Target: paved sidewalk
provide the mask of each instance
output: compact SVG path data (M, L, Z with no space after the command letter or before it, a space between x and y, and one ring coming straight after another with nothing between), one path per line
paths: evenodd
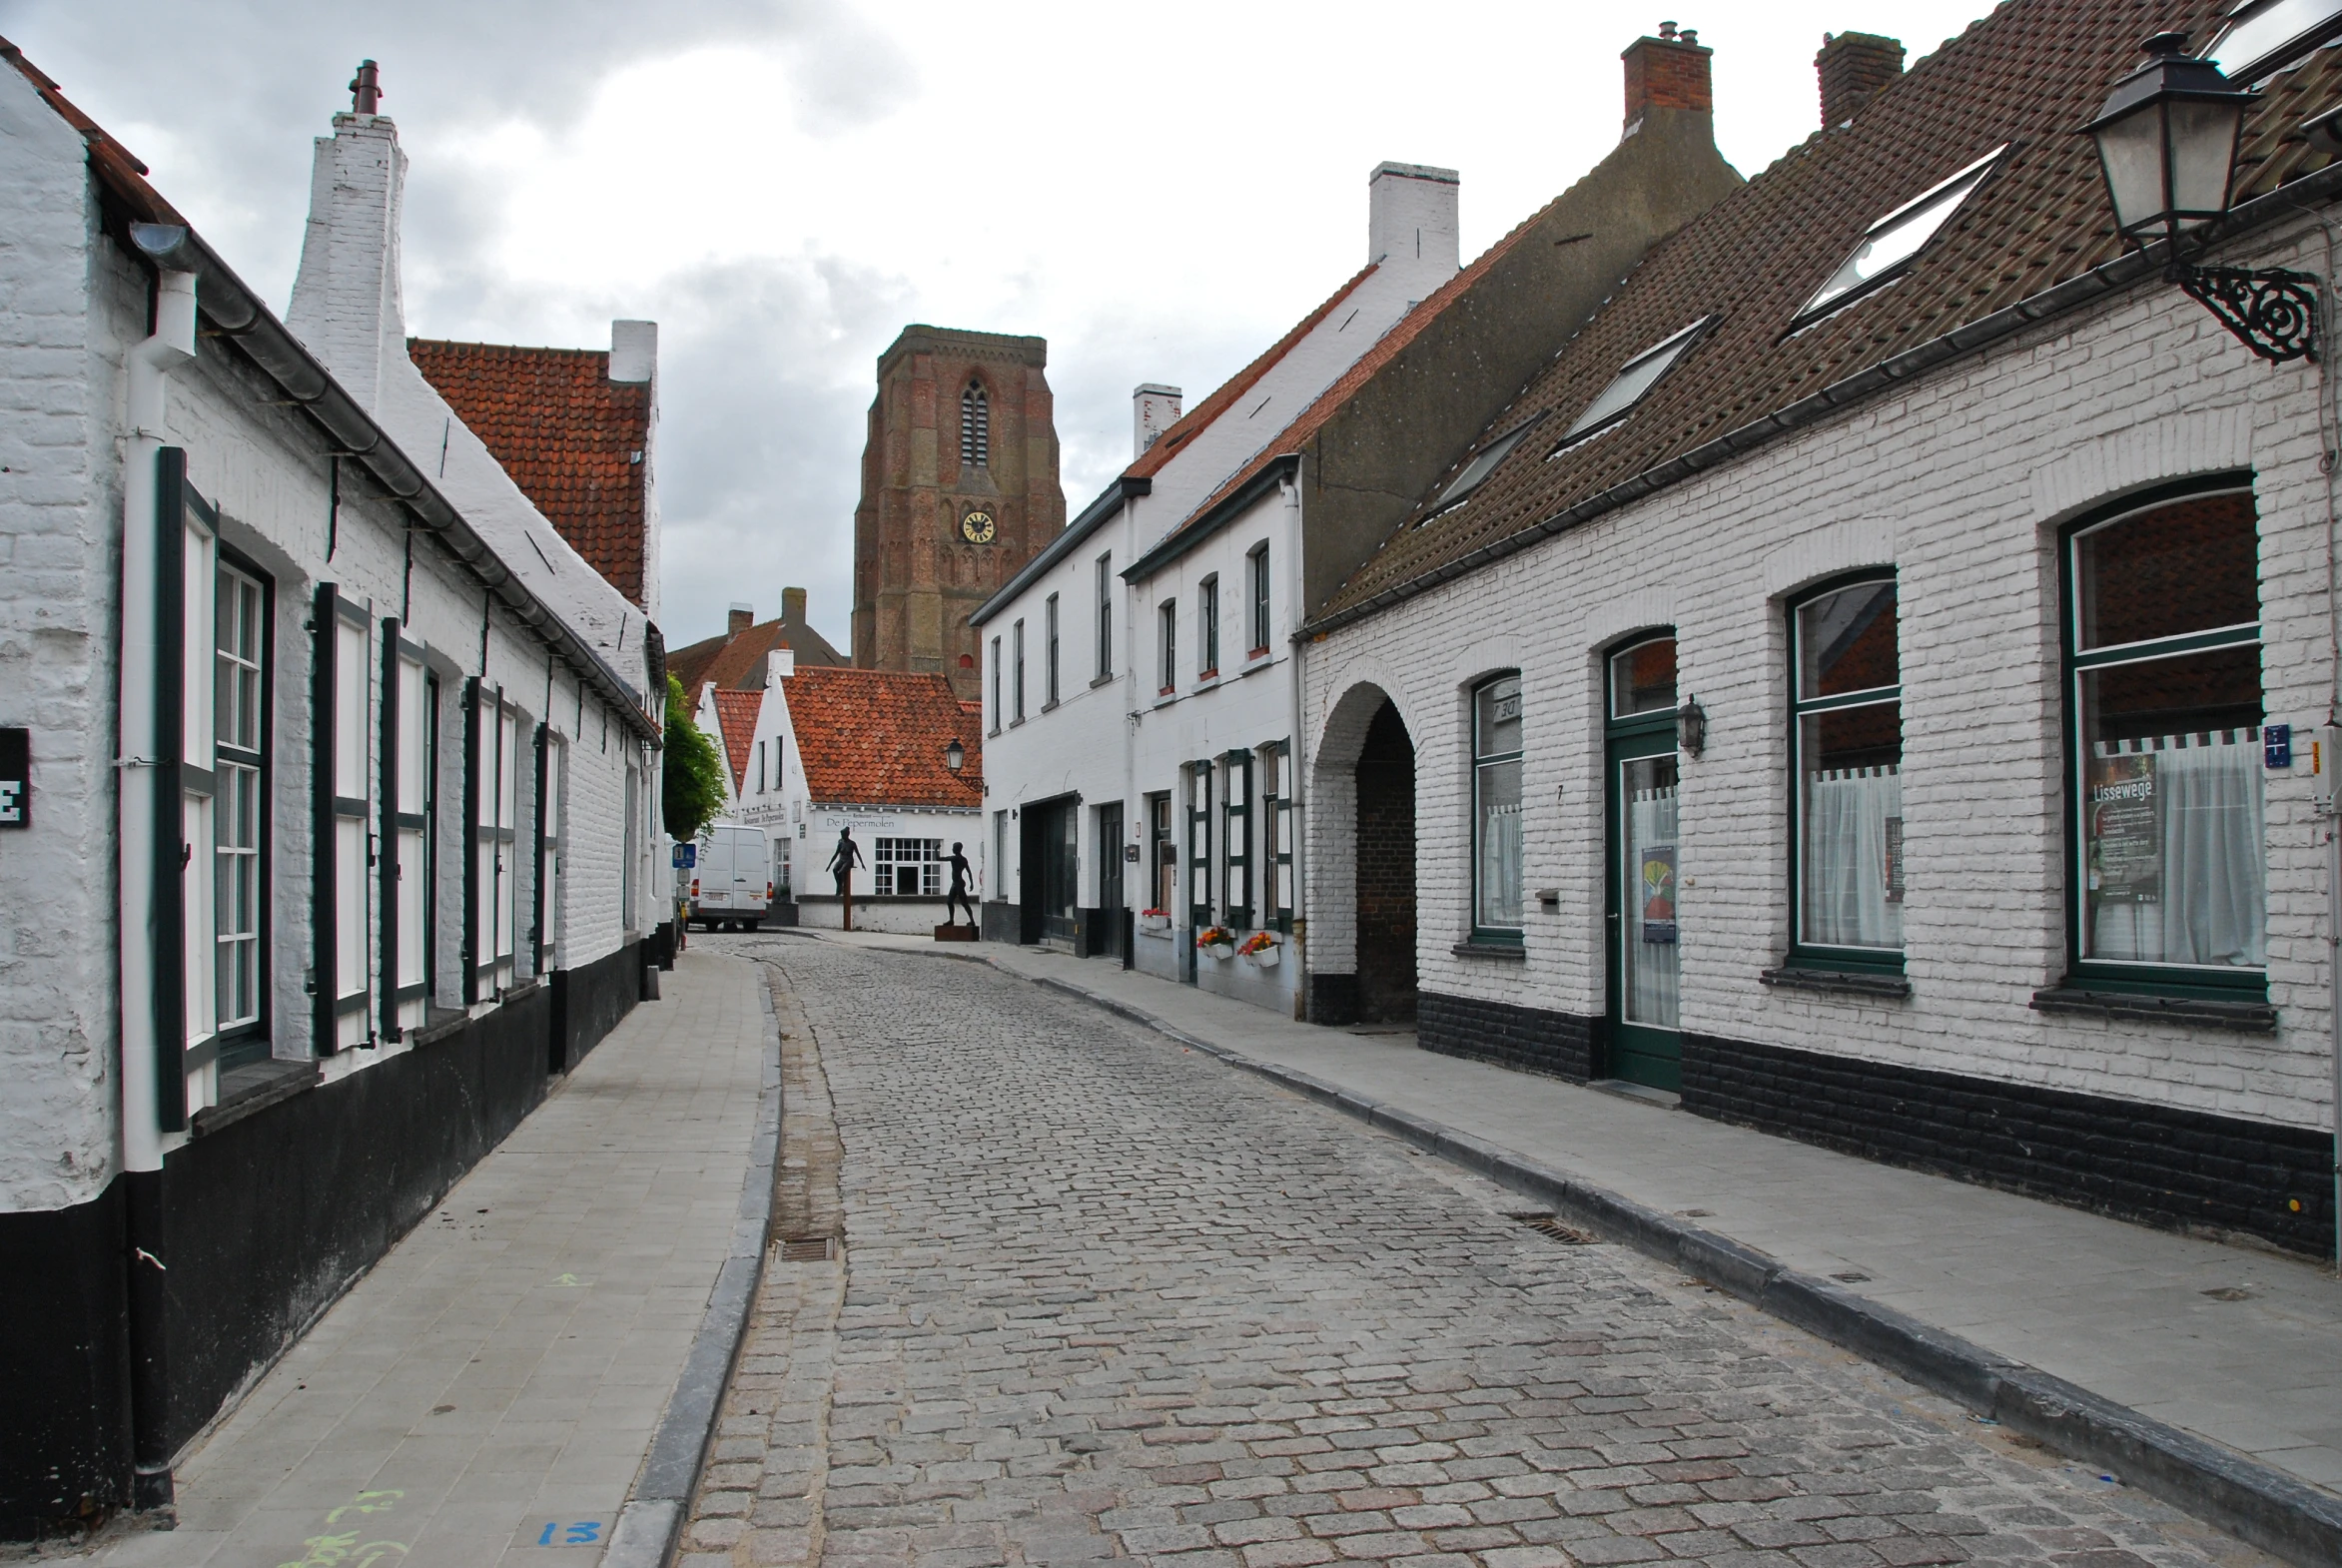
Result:
M103 1540L98 1559L112 1568L396 1563L406 1568L592 1567L640 1468L732 1242L757 1117L765 1037L758 965L692 952L664 980L664 1001L641 1005L291 1351L178 1474L178 1529Z
M2312 1265L2247 1248L2226 1246L1841 1155L1607 1093L1416 1050L1411 1036L1320 1028L1101 962L988 942L971 951L1014 973L1062 981L1133 1007L1208 1044L1357 1092L1699 1223L1880 1302L2324 1488L2342 1493L2342 1281ZM935 950L909 939L822 933L824 940Z

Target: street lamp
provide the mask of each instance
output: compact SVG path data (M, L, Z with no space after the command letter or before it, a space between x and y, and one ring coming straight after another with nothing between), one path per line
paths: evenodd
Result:
M1678 748L1695 759L1703 754L1706 739L1707 715L1695 696L1687 696L1676 714Z
M955 773L961 772L965 759L965 751L961 742L955 738L949 742L945 750L945 760L948 768Z
M2145 63L2115 84L2098 117L2082 129L2094 138L2118 233L2145 251L2162 242L2165 277L2201 303L2258 356L2275 363L2316 356L2317 314L2313 277L2279 269L2257 271L2196 266L2180 260L2181 245L2206 225L2225 216L2244 114L2254 95L2234 89L2214 63L2187 54L2187 34L2166 31L2144 41Z

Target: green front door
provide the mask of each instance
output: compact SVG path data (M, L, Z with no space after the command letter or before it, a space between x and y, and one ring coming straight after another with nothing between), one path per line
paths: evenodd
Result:
M1678 770L1672 637L1647 639L1613 657L1613 696L1606 748L1607 801L1608 1071L1615 1078L1670 1091L1681 1089L1680 936L1677 896Z
M1667 733L1617 740L1610 746L1610 1028L1613 1077L1672 1091L1680 1088L1680 953L1676 898L1677 758L1672 725Z

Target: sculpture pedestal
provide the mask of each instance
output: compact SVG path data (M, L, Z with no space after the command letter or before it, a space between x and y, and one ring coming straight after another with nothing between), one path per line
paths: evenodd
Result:
M940 942L974 942L979 940L980 930L977 926L947 923L935 926L933 930L933 939Z

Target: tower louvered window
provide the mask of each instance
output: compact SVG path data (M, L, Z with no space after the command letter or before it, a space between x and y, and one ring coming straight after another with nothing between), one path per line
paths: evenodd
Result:
M961 402L961 460L964 465L987 467L989 463L989 402L987 393L981 384L973 383L964 391Z

